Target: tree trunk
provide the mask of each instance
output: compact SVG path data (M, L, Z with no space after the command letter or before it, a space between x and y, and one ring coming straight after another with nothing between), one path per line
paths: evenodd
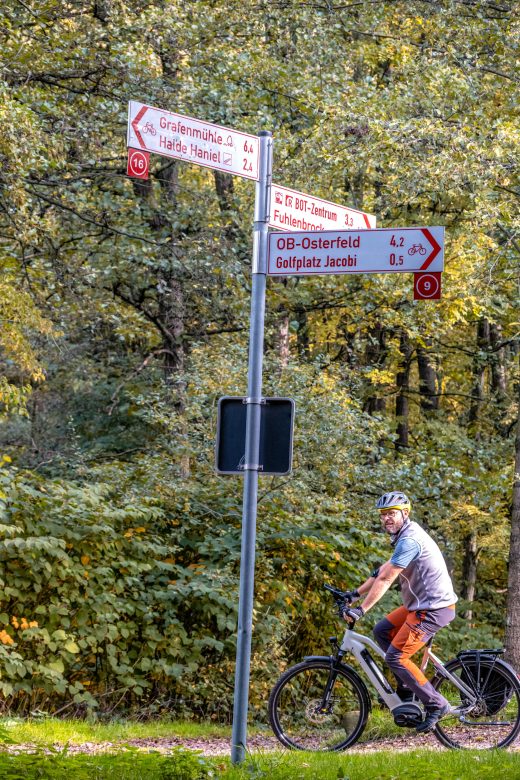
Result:
M409 398L408 400L411 348L408 335L405 330L401 330L400 339L400 343L401 359L399 363L399 369L396 377L396 381L398 392L396 399L397 437L395 445L397 450L403 449L409 447Z
M184 375L185 361L184 334L185 310L185 303L182 285L179 280L171 275L163 284L161 303L162 319L168 334L164 344L165 350L164 371L166 383L171 387L177 387L174 402L175 408L180 412L184 411L185 405L185 379Z
M277 332L276 336L277 348L280 362L280 366L283 371L288 365L290 356L289 335L289 314L285 311L280 311L277 323Z
M112 0L94 0L93 16L104 24L108 22L113 9L112 8Z
M379 322L374 327L369 330L367 340L365 351L365 359L367 367L383 368L387 354L387 348L386 341L387 333L384 327ZM364 410L371 415L385 410L386 406L386 402L385 398L373 395L368 397L364 405Z
M515 471L513 482L509 561L505 644L508 661L518 670L520 670L520 391L519 394L518 417L515 445Z
M295 317L299 325L297 332L297 338L298 352L299 356L305 360L310 359L310 350L309 333L307 312L302 309L295 312Z
M225 228L225 232L226 238L230 241L235 240L240 233L240 229L236 219L236 211L234 187L234 177L230 174L214 170L213 172L215 184L215 188L219 205L219 209L228 222Z
M495 396L498 403L502 406L506 399L507 384L506 380L505 357L505 352L504 348L500 346L502 339L502 335L501 326L496 324L490 324L490 331L491 361L491 389Z
M178 414L178 422L181 442L180 451L180 473L183 478L188 478L190 473L190 464L189 457L183 449L183 444L187 435L187 427L184 415L186 400L185 353L185 301L182 283L172 275L165 283L165 287L161 301L162 318L169 336L165 340L165 351L164 370L165 380L173 395L173 405Z
M470 603L474 601L476 588L478 555L477 542L477 534L476 530L472 530L463 538L464 554L462 576L463 580L462 587L462 598ZM463 615L468 621L472 621L473 612L470 606Z
M420 406L423 413L427 414L439 409L438 382L437 372L433 364L432 358L427 347L417 347L417 358L419 377Z
M473 367L474 383L469 413L469 423L472 424L476 423L480 415L480 411L485 393L485 372L487 364L489 345L489 323L487 319L481 319L478 324L477 329L477 352L474 359Z

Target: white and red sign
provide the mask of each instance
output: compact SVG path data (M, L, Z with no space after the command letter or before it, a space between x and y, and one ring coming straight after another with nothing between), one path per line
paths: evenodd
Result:
M428 272L426 273L414 273L414 300L425 299L441 299L441 272Z
M257 136L247 134L221 126L167 111L131 100L129 104L127 146L182 160L255 180L259 180L259 140Z
M360 229L376 228L375 216L284 187L272 183L271 190L271 202L269 226L286 231L313 231Z
M141 150L129 148L128 150L127 169L127 175L133 177L138 178L147 179L149 175L149 153Z
M274 232L269 235L268 274L281 276L294 275L367 273L431 272L442 272L444 265L444 227L413 227L409 228L391 228L367 230L280 233Z

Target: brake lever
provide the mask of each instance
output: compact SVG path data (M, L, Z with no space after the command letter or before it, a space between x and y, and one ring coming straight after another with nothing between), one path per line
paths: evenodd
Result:
M345 599L343 600L337 600L336 603L338 611L338 617L343 620L344 619L343 614L344 610L349 607L349 602Z

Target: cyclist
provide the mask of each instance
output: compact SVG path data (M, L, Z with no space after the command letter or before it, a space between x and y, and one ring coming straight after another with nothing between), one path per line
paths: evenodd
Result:
M397 691L403 700L410 699L415 694L425 707L425 718L417 728L418 732L425 733L431 731L439 720L451 710L446 698L436 691L420 669L411 661L411 657L439 630L449 624L455 618L455 603L457 599L442 553L433 539L417 523L410 520L411 502L403 492L391 491L381 496L376 503L384 530L388 533L394 550L391 558L374 571L369 579L348 595L353 600L365 596L361 606L347 608L344 613L345 620L352 623L359 619L380 600L395 580L399 577L403 605L378 622L374 629L375 639L386 654L385 659L398 681Z

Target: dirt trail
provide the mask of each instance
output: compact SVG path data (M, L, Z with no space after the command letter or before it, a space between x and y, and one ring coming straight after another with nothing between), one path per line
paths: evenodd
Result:
M172 739L133 740L129 743L137 747L160 750L171 748L174 744L190 749L202 751L206 755L226 755L230 753L230 740L221 738L207 739ZM358 744L349 749L348 753L357 753L374 752L380 750L402 751L420 748L443 749L442 745L433 737L426 736L412 740L404 736L397 738L370 741ZM247 742L248 752L255 753L263 753L284 750L283 746L272 736L254 735L249 737Z
M108 753L123 750L127 747L136 748L146 751L156 751L166 754L178 747L201 752L208 756L224 756L230 754L230 739L220 737L190 738L173 736L158 738L138 738L120 742L87 742L79 744L70 744L66 746L68 754L89 754ZM403 736L373 740L358 744L345 751L351 754L370 753L381 751L403 752L420 749L428 749L434 751L446 750L433 735L420 736L403 734ZM272 736L253 735L248 738L248 752L259 754L283 750L279 742ZM30 743L8 746L7 751L11 753L37 751L37 746ZM59 751L65 749L64 744L54 744L53 749ZM520 751L520 744L517 740L510 750Z
M228 756L231 751L229 738L225 737L144 737L113 742L85 742L76 745L72 744L55 743L47 752L66 750L69 755L83 754L113 753L130 748L146 751L155 751L166 754L177 748L199 751L206 756ZM347 749L346 753L375 753L379 751L389 751L399 753L414 750L448 750L431 733L424 736L405 734L381 739L374 739L359 743ZM269 753L285 749L274 736L259 734L248 736L247 745L248 753ZM11 753L22 753L41 752L41 746L28 742L20 744L3 746L5 751ZM520 752L520 737L507 749L514 752Z

